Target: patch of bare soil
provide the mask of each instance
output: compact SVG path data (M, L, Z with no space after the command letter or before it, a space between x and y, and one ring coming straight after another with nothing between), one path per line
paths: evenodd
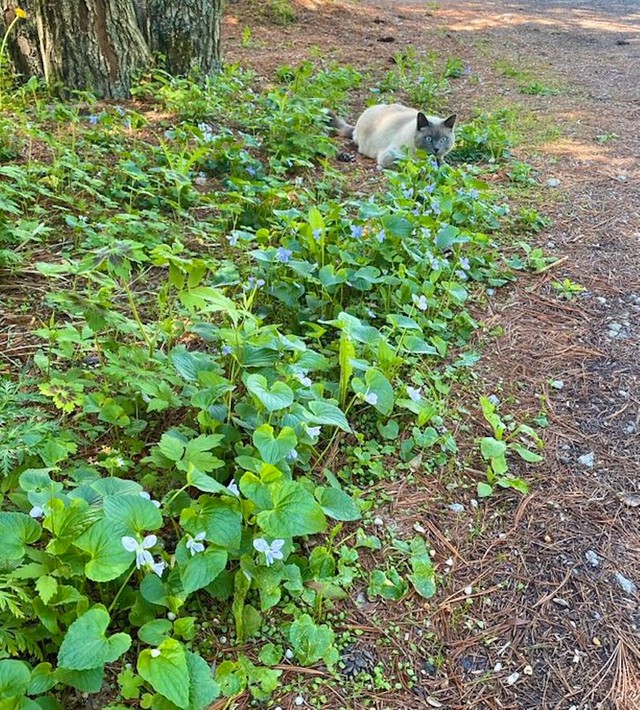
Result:
M537 411L545 399L549 421L545 464L535 470L529 497L506 496L474 506L472 488L455 490L428 476L419 477L417 486L398 485L388 491L395 501L380 512L401 529L420 525L427 530L444 583L434 601L413 600L413 606L376 603L350 612L349 627L362 630L361 645L371 649L394 626L401 630L392 639L401 655L381 659L405 687L387 691L330 687L327 708L613 708L640 709L640 658L638 589L640 585L640 154L640 7L636 2L548 0L523 2L453 0L439 4L386 1L296 5L298 21L283 28L257 23L244 2L228 5L225 29L227 58L252 65L265 75L283 62L295 63L311 55L348 63L372 72L387 69L393 53L408 45L462 58L472 69L472 77L455 83L450 103L465 120L474 107L518 104L558 129L559 139L522 145L518 152L538 169L541 202L554 223L539 239L562 263L539 277L525 279L497 299L482 316L488 328L500 328L504 334L494 342L481 335L486 349L479 368L489 391L495 387L518 420ZM498 72L497 59L561 82L558 96L522 95L516 81ZM584 286L587 293L570 301L560 301L550 284L566 277ZM410 661L420 681L416 686L398 663ZM454 514L445 503L462 502L465 511ZM251 26L251 42L242 46L243 27ZM277 699L282 707L294 707L293 696ZM363 105L363 97L354 93L354 115Z

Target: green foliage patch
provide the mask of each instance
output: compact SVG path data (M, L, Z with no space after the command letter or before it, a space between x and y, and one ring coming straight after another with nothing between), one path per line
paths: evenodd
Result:
M35 88L28 101L18 92L12 117L16 145L38 144L39 152L0 166L0 267L15 278L26 267L47 286L43 301L25 304L37 313L40 347L19 376L4 377L0 391L0 461L3 511L0 515L0 698L17 708L58 707L66 687L85 693L101 692L106 669L117 668L118 690L110 700L154 708L204 709L217 697L249 692L258 702L267 699L279 683L277 643L287 643L297 663L335 666L339 656L334 631L322 621L323 607L343 597L359 570L357 546L376 547L356 523L370 506L357 481L385 477L378 439L402 462L421 455L428 470L443 466L458 450L445 422L451 383L478 358L464 349L477 326L468 304L514 277L496 239L506 212L472 167L433 166L424 155L402 163L371 196L356 196L326 161L337 149L326 128L327 97L339 104L360 75L345 66L316 70L309 63L282 69L264 92L252 73L232 67L202 86L157 74L142 81L131 106L51 104ZM367 580L370 595L399 600L412 591L428 599L436 592L436 576L424 538L394 542L397 563L374 571ZM503 470L504 447L529 460L517 439L522 427L506 438L494 412L482 404L495 435L479 445L490 468L489 484L516 486ZM258 658L242 650L227 656L215 649L222 632L216 614L232 627L233 645L242 645L278 615L280 627ZM504 135L485 117L486 141L480 157L504 158ZM346 465L334 472L326 453L342 442ZM355 547L340 540L348 524L354 525Z

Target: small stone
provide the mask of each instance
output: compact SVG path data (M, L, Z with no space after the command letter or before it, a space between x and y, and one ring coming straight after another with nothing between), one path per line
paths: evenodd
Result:
M523 673L526 675L531 676L533 675L533 669L531 665L526 665L523 669Z
M450 510L456 513L460 513L464 511L464 506L461 504L457 503L453 503L448 506Z
M426 701L429 706L436 708L442 708L443 706L441 703L431 696L427 696Z
M628 594L635 594L637 591L637 587L635 583L617 571L615 574L615 578L617 582L624 592Z
M592 640L593 645L599 648L603 645L598 637L594 637Z
M593 567L597 567L600 565L601 559L593 550L589 550L585 552L585 557L588 563Z
M588 468L593 468L595 461L595 456L593 452L589 452L578 457L578 462Z
M557 178L551 178L546 181L547 186L554 188L559 186L560 182L561 181Z
M618 332L622 330L623 326L619 323L614 321L608 324L608 329L613 332Z
M294 657L294 654L292 650L290 649L286 649L285 653L285 657L290 660L291 659Z
M384 524L384 520L379 516L378 516L374 518L373 523L374 525L378 527L382 527Z
M629 392L623 389L619 389L621 390L618 390L618 393L622 398L627 399L629 398Z
M499 672L502 670L503 666L501 662L497 662L494 667L494 672Z
M426 531L424 527L420 524L416 522L413 527L414 531L415 531L422 534L426 533Z
M505 681L508 685L512 685L516 683L520 676L520 672L515 672L508 676Z
M605 297L601 296L597 296L596 299L596 300L599 304L604 305L607 303L607 299Z
M296 706L302 706L304 702L304 698L303 697L299 695L294 699L294 702Z
M475 509L477 509L479 504L478 505L478 501L475 499L471 499L470 502L470 506Z
M640 506L640 495L634 494L628 494L623 496L622 496L621 500L626 506L631 507L636 507Z
M467 585L469 586L465 587L463 591L466 596L470 596L473 592L473 588L472 585Z
M619 182L623 182L621 183L627 182L628 178L628 176L624 174L620 174L615 177L615 179Z
M554 380L551 382L551 386L555 389L560 390L564 388L564 381L562 380Z
M570 606L569 602L562 598L558 597L555 597L551 600L557 605L565 608L569 608Z

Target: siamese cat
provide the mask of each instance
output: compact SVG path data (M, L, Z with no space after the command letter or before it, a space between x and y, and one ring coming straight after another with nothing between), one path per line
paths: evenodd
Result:
M332 114L332 124L338 131L338 135L352 139L361 154L376 159L379 170L391 167L401 155L403 148L425 150L440 165L444 157L454 146L454 126L456 119L455 113L445 119L427 115L417 110L396 103L373 105L361 114L354 127Z

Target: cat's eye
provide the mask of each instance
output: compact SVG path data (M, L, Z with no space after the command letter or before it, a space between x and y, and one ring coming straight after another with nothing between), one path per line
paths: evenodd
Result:
M425 136L425 141L428 142L432 142L432 138L431 136L427 136L426 138Z

